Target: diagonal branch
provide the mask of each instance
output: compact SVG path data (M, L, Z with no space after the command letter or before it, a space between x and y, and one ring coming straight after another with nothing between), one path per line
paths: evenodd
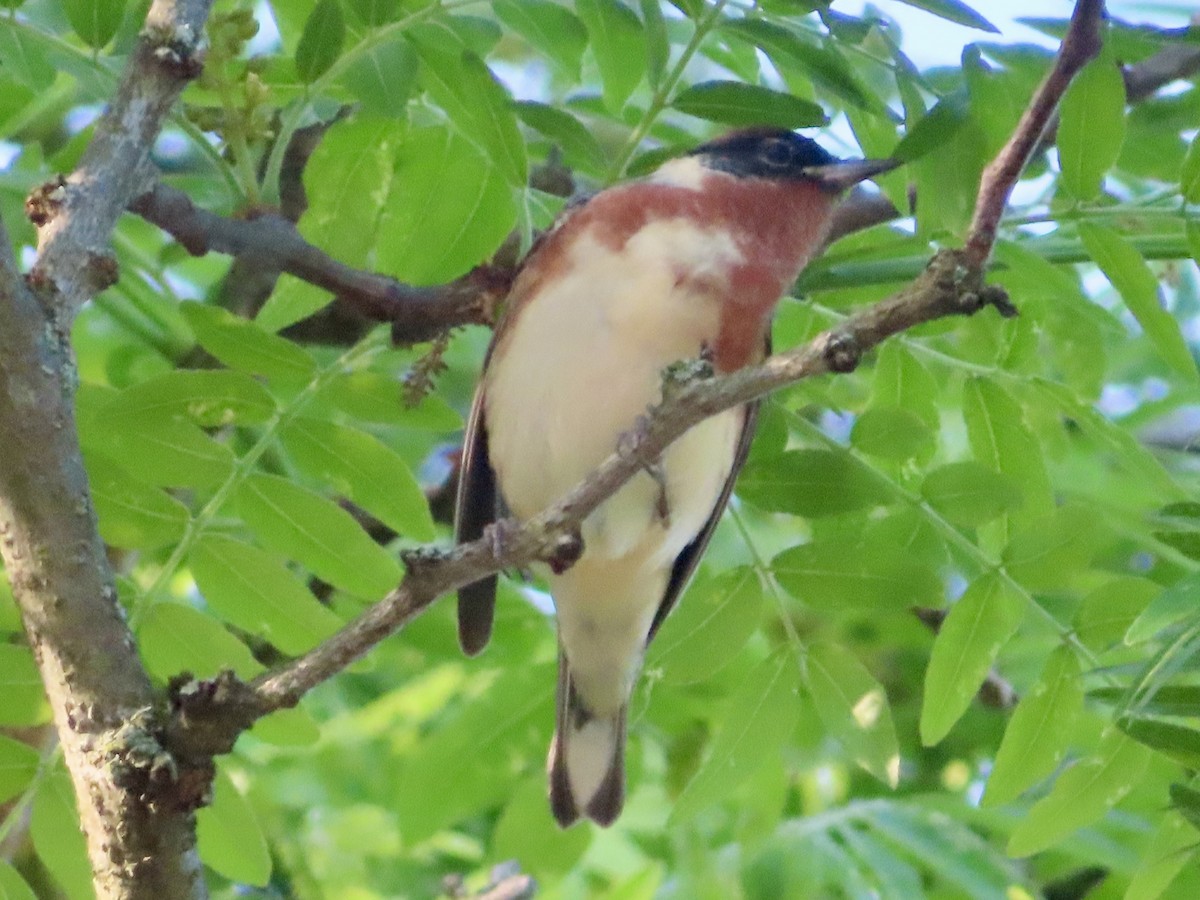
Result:
M296 704L306 692L337 673L415 617L441 595L505 568L522 567L536 560L561 559L579 551L578 529L585 518L639 471L654 463L671 443L703 419L815 375L853 371L865 353L889 337L926 322L952 315L970 315L990 305L1006 316L1016 314L1003 291L983 285L982 274L1002 207L1071 77L1095 51L1103 9L1101 0L1080 0L1055 68L1035 97L1036 114L1025 116L980 186L976 219L968 238L969 250L941 250L911 285L792 350L772 357L761 365L724 376L664 383L664 400L626 442L580 484L543 513L525 523L499 522L483 539L448 551L430 551L406 557L407 574L402 584L323 644L292 662L245 685L228 673L211 682L182 684L173 693L176 712L166 741L177 755L226 753L240 732L266 713Z
M154 0L112 102L98 121L92 138L76 170L68 177L35 191L26 208L38 229L38 257L30 277L45 302L57 308L60 320L67 324L85 301L116 280L116 264L108 244L111 230L131 199L142 191L153 145L172 106L187 83L201 72L204 52L202 33L212 0Z
M578 551L578 531L582 521L632 477L654 463L672 442L704 418L818 374L853 371L864 353L888 337L925 322L950 315L969 315L991 304L1006 316L1014 313L1002 291L980 286L978 274L967 268L962 251L939 252L924 273L905 289L814 338L806 345L730 375L665 385L666 398L627 443L560 501L527 523L501 522L485 538L447 552L430 551L407 556L407 574L401 585L313 651L246 686L227 675L204 684L188 683L173 693L177 712L166 741L172 752L185 759L229 751L238 734L267 712L295 705L307 691L338 673L421 612L439 596L505 568L520 568L536 560L559 559Z
M214 251L290 274L328 291L371 321L391 322L394 334L410 343L428 340L450 327L461 324L491 322L492 305L507 292L509 273L500 268L482 267L446 286L414 287L382 275L349 267L303 239L293 222L276 212L261 212L247 219L226 218L196 206L183 192L159 182L129 205L131 210L169 233L195 257Z
M1035 93L1010 139L984 171L965 247L968 262L973 268L983 267L990 256L996 237L998 224L1021 172L1035 151L1067 87L1078 71L1099 52L1102 45L1101 28L1105 0L1078 0L1067 31L1050 72Z

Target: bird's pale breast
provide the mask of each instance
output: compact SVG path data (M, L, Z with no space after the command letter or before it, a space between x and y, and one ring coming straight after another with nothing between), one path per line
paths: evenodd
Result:
M570 241L558 273L525 301L504 337L504 352L492 360L485 385L491 459L504 497L520 518L531 517L573 487L615 449L618 440L661 395L662 369L680 359L696 358L718 335L721 292L727 288L726 274L740 259L739 249L726 232L677 218L651 220L616 249L583 232ZM668 562L696 535L709 515L729 471L742 415L734 410L698 425L670 449L664 461L671 526L662 535L662 555ZM585 525L584 537L590 557L620 557L631 551L657 525L659 486L642 473L595 512Z

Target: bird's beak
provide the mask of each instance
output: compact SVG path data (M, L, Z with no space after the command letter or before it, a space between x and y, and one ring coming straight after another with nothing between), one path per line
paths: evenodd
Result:
M803 169L803 175L816 180L828 189L835 191L844 191L864 180L892 170L902 165L902 161L894 159L873 160L872 159L841 161L824 165L813 166Z

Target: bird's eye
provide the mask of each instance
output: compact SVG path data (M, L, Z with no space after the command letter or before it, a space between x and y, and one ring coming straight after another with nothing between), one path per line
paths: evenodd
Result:
M773 168L785 168L793 163L795 156L795 148L792 142L781 138L773 138L764 142L760 152L760 158L769 166Z

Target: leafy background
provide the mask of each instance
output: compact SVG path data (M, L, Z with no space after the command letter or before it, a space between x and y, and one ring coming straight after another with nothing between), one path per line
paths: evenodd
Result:
M993 280L1010 291L1022 315L933 323L890 341L854 375L810 381L771 399L736 498L694 586L651 649L631 710L629 809L614 829L557 831L546 809L542 767L551 725L555 642L543 595L514 581L503 585L496 636L483 658L463 660L444 601L296 709L264 719L221 764L213 805L199 813L200 851L219 896L396 897L483 886L492 865L513 859L551 897L1043 897L1100 882L1089 897L1197 897L1200 739L1200 506L1187 417L1199 401L1196 360L1200 178L1200 91L1187 79L1129 109L1117 69L1198 37L1116 21L1064 103L1056 144L1030 168L1004 224ZM277 202L288 137L337 117L307 165L304 236L344 262L419 284L443 283L488 258L511 234L524 247L564 203L530 174L566 168L588 188L648 171L669 154L732 125L831 126L829 146L845 154L898 154L912 163L881 184L901 209L915 185L916 217L845 238L808 269L776 318L775 346L790 348L917 274L934 245L963 235L979 176L1051 62L1050 43L1012 43L985 18L994 4L908 0L931 24L945 19L973 29L959 67L917 65L889 1L859 14L820 2L286 0L216 4L208 65L156 149L168 182L225 216ZM464 328L437 345L395 350L379 330L343 347L287 330L329 302L324 292L284 275L265 303L245 310L225 258L196 258L132 215L114 238L122 278L78 317L79 426L100 521L144 662L158 680L231 668L245 678L313 646L399 580L398 550L447 537L443 488L488 333ZM143 19L146 2L6 0L0 22L0 212L20 245L33 245L21 204L30 189L74 165ZM91 895L69 787L11 595L0 585L0 897ZM910 608L944 611L936 638ZM1026 23L1053 38L1065 23L1049 17ZM1126 3L1132 23L1157 10Z

